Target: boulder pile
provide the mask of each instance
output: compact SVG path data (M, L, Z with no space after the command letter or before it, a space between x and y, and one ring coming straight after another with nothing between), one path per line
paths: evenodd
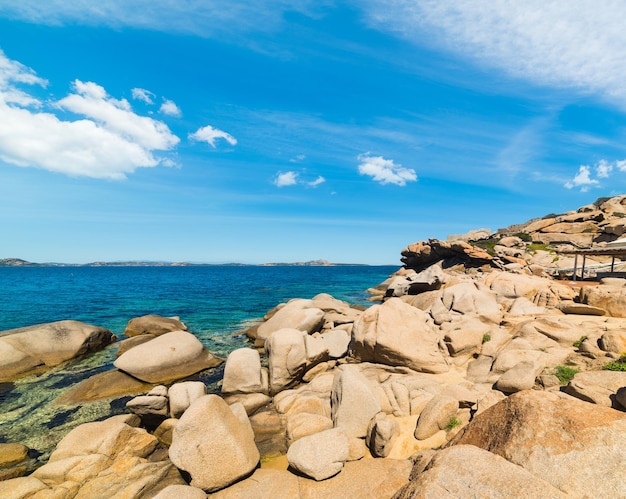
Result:
M363 310L324 294L290 301L271 309L260 324L246 331L251 344L233 351L226 360L220 394L207 394L203 383L195 381L156 386L126 403L131 415L79 427L58 445L49 462L30 476L0 481L0 497L83 497L112 496L173 498L188 497L354 497L363 498L456 497L626 497L626 295L624 281L608 280L592 286L554 280L531 245L562 242L564 235L585 234L584 238L572 237L567 244L596 241L621 235L617 221L626 210L626 195L561 215L538 220L498 233L496 245L477 245L475 241L421 241L403 251L405 267L373 290L380 302ZM129 375L149 383L168 383L206 365L207 354L177 324L121 354L114 365Z

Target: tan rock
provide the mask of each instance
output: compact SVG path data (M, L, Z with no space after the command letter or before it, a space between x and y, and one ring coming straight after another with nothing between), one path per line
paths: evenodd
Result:
M202 381L188 381L173 384L168 391L170 415L173 418L180 418L182 415L193 402L206 394L206 387Z
M0 443L0 469L13 466L27 459L29 450L28 447L18 443Z
M128 323L124 333L125 336L130 337L147 334L155 336L159 336L174 331L188 331L187 326L177 317L164 317L157 315L146 315L138 318L131 319Z
M297 329L289 328L285 328L272 332L266 341L265 347L269 360L269 386L271 394L275 394L296 384L302 377L306 369L307 363L307 350L305 342L306 333Z
M226 361L222 386L222 393L226 394L241 393L268 393L267 380L263 376L259 352L255 349L249 348L241 348L235 350L229 354Z
M123 354L115 360L114 366L136 378L146 382L155 383L160 383L182 378L220 364L222 360L212 355L193 334L183 331L174 331L162 335L148 342L135 347Z
M56 399L57 403L63 405L76 405L82 402L95 400L123 395L128 395L146 392L152 385L141 381L127 374L117 370L113 370L97 374L82 381Z
M233 413L224 400L215 395L207 395L194 401L185 412L174 429L172 443L169 450L170 459L178 467L188 472L191 477L191 485L207 491L215 491L227 486L251 473L259 462L259 452L254 442L254 434L250 425L241 422Z
M499 390L505 393L512 393L524 390L532 389L535 383L536 378L544 367L538 361L522 361L517 364L500 376L495 386Z
M349 444L347 436L341 428L335 428L301 438L292 444L289 448L287 455L289 465L301 473L318 481L329 478L340 472L349 456Z
M589 371L577 373L565 388L565 392L572 396L587 402L607 407L616 407L614 402L617 391L622 387L626 386L626 372L612 371Z
M438 373L447 372L449 367L439 347L439 338L436 330L428 314L397 299L391 299L381 305L375 305L366 310L360 318L355 322L352 334L351 350L356 358L361 361L370 361L395 366L404 366L419 372Z
M626 496L626 483L623 479L623 472L626 467L626 456L623 451L626 444L626 414L612 409L591 405L554 392L528 390L514 394L475 417L452 441L451 445L474 445L498 455L519 466L573 497L617 497Z
M116 337L107 329L77 321L66 320L9 330L0 331L0 381L7 380L27 372L38 366L54 366L81 355L101 349L111 343Z
M495 499L507 499L511 497L540 498L567 498L565 494L545 481L538 478L521 467L511 463L501 457L471 445L460 445L437 452L422 472L415 473L416 477L396 493L393 499L444 498L477 497Z
M278 309L274 315L266 321L260 324L256 332L256 338L261 342L265 342L273 332L283 328L296 329L303 331L310 334L321 329L324 323L324 313L321 309L317 308L312 300L294 299Z
M329 417L317 414L303 413L296 413L289 416L287 420L287 437L290 443L292 443L301 438L333 428L333 421Z
M206 499L207 495L204 491L198 488L185 485L170 485L158 493L153 499Z
M372 418L381 411L381 404L374 396L368 381L356 365L346 365L336 373L334 378L331 397L332 418L334 426L343 429L349 438L353 437L362 438L366 436L368 427Z
M600 338L598 342L599 347L603 350L607 352L611 352L621 354L626 353L626 331L620 330L616 331L610 331L603 334Z
M444 430L454 416L455 417L459 408L459 402L455 399L451 397L442 395L435 395L428 403L420 414L414 433L415 438L419 440L424 440L431 437L441 430Z
M606 310L607 314L613 317L626 317L626 287L620 286L612 286L591 286L581 288L580 295L580 299L581 303Z

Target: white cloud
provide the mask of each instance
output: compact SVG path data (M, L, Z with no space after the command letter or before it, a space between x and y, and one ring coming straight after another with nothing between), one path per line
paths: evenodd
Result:
M182 112L178 106L172 101L167 99L165 99L159 110L162 114L175 117L182 117Z
M301 162L306 159L306 155L302 154L300 154L295 157L290 159L289 161L293 163L297 163Z
M298 183L297 177L298 177L297 172L289 171L284 173L280 172L277 175L274 181L274 185L278 187L282 187L294 185Z
M611 99L626 109L626 60L623 49L626 44L626 31L622 23L626 15L626 3L618 1L575 0L546 2L542 0L477 0L469 1L445 0L364 0L370 23L378 28L395 32L418 43L430 43L474 60L482 65L506 71L510 75L536 83L561 88L573 88L598 94Z
M587 192L591 186L599 185L599 181L591 178L591 170L589 166L585 165L581 165L578 172L572 180L565 183L564 186L569 189L576 187L580 187L582 192Z
M596 166L596 170L598 178L608 178L613 169L613 165L608 163L606 160L601 160Z
M202 141L206 142L215 148L216 144L215 143L217 139L223 139L227 141L230 145L234 146L237 144L237 140L231 135L223 131L209 125L198 129L195 133L189 134L189 138L196 141Z
M92 82L74 81L72 94L51 105L51 111L60 109L81 115L79 120L62 120L54 112L33 111L22 106L43 105L40 101L16 86L16 84L45 85L46 81L36 76L35 72L15 61L10 60L0 52L0 159L6 163L27 167L36 167L73 176L86 176L96 178L121 179L139 167L153 167L163 163L165 158L155 156L152 152L169 150L175 147L179 140L164 123L135 114L126 100L117 100L107 94L104 88Z
M38 77L34 71L18 62L8 59L0 48L0 97L5 103L16 104L22 106L34 106L38 107L42 104L39 100L16 87L16 84L37 85L42 87L46 87L48 82L44 79Z
M134 88L131 90L132 94L132 98L136 100L140 100L148 104L153 104L154 100L155 94L145 89L139 88Z
M307 185L311 187L316 187L320 185L325 182L326 182L326 179L324 177L320 176L318 176L315 180L308 182Z
M400 186L405 186L407 182L417 181L416 172L412 169L405 168L401 165L397 165L391 160L384 159L382 156L370 156L368 153L357 156L361 163L358 168L359 174L371 176L373 180L382 184L394 184Z

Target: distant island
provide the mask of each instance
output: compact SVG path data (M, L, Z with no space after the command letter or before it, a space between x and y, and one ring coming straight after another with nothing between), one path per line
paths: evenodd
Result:
M36 267L34 266L43 267L55 266L62 267L155 267L180 266L368 266L364 264L338 263L332 263L322 259L304 262L251 264L235 263L214 264L204 263L176 262L154 261L126 261L104 262L99 261L82 264L50 262L44 263L35 263L17 258L0 258L0 267Z

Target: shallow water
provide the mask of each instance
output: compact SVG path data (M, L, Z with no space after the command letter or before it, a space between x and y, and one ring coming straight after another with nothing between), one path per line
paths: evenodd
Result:
M315 267L200 266L196 267L0 267L0 331L35 324L67 319L78 320L108 328L120 338L129 319L148 314L179 317L210 351L225 358L232 350L246 345L246 338L240 332L279 303L298 297L309 298L323 292L353 304L369 305L366 289L380 283L399 268L394 266L374 267L367 266ZM58 441L76 425L125 412L125 403L130 397L95 402L76 407L60 406L53 401L77 383L95 374L111 369L117 348L115 344L101 351L10 383L0 384L0 442L20 442L43 453L40 460L45 460ZM200 377L212 391L216 391L223 367L203 373Z

